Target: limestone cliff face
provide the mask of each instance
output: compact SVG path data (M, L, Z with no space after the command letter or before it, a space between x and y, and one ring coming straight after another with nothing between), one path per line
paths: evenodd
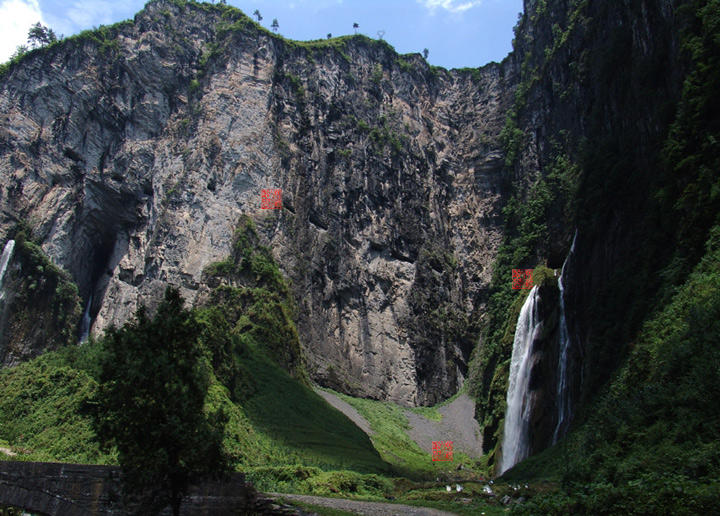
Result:
M498 138L512 94L513 68L494 64L472 72L433 70L417 55L399 57L387 44L359 36L299 45L271 35L232 8L160 0L149 4L134 20L33 53L7 72L0 83L0 234L7 234L19 219L30 223L45 252L74 277L85 303L92 296L93 333L126 321L141 303L154 304L168 284L178 285L188 299L197 300L205 290L203 268L228 256L234 227L241 214L251 214L292 283L298 304L298 324L310 374L317 382L357 395L394 400L408 405L433 403L452 395L463 383L492 264L501 240L500 170L503 160ZM261 189L283 189L283 210L260 210Z

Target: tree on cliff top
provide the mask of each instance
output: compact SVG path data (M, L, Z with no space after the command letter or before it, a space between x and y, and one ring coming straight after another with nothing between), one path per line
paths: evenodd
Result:
M179 514L180 503L190 483L204 477L216 476L229 472L229 461L221 446L227 417L221 412L209 414L204 411L206 394L210 385L211 368L199 340L201 329L192 312L183 308L184 300L176 289L168 288L154 318L149 320L144 306L137 310L134 320L119 330L109 329L103 342L105 350L101 365L100 386L94 420L100 441L115 444L129 493L152 495L152 501L148 505L158 512L170 502L175 515Z
M29 28L28 37L28 44L34 48L44 46L57 41L57 37L54 31L38 22Z

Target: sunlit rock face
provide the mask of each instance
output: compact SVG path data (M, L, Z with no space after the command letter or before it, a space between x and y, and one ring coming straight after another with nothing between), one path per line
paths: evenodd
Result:
M513 91L514 72L509 64L494 64L469 72L434 70L418 55L398 56L386 43L361 37L306 44L286 42L254 26L246 17L223 6L178 5L160 0L150 4L133 21L109 30L106 42L77 38L32 54L7 72L0 84L0 235L7 234L19 219L30 223L46 254L72 274L86 303L91 296L92 333L123 324L141 304L155 305L167 285L177 285L192 303L206 291L203 268L229 255L235 226L241 214L249 214L293 285L299 328L310 375L319 383L356 395L396 401L407 405L430 404L451 396L463 384L499 242L502 198L500 175L503 158L498 138ZM282 189L282 210L261 210L261 189Z

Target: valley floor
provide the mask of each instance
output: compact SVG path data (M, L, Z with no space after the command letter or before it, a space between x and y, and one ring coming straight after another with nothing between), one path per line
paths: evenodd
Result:
M452 441L454 445L454 451L463 453L472 458L479 458L482 454L482 439L479 424L474 417L475 409L475 404L467 395L463 393L451 402L437 409L442 417L442 421L435 421L415 412L408 410L403 410L410 426L407 432L408 436L413 439L421 449L432 454L432 441ZM372 438L372 431L368 422L356 409L333 393L325 390L316 389L317 393L325 399L328 403L342 412L367 434Z
M464 392L451 402L437 409L442 417L442 421L434 421L412 411L404 411L411 427L408 431L408 435L426 452L432 453L432 441L453 441L454 450L465 453L469 458L479 458L482 454L482 440L480 427L474 416L475 412L475 404Z

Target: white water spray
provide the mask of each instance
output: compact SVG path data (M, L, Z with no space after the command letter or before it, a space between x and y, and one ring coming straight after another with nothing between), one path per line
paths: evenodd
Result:
M553 445L565 435L571 414L570 398L568 390L568 367L570 344L569 333L566 318L566 314L564 298L564 277L567 264L574 251L577 232L576 231L571 248L563 265L558 283L560 292L560 346L558 364L558 377L556 393L557 417L557 424L553 436Z
M532 345L541 322L538 316L538 287L534 286L521 310L518 320L514 340L510 369L510 374L500 468L500 475L529 455L530 448L529 427L531 412L531 403L529 387L531 370Z
M3 251L2 255L0 259L0 292L4 285L4 277L13 253L15 244L15 241L11 239L6 244Z
M80 343L83 343L87 341L89 337L91 327L92 319L90 315L90 310L92 303L92 295L90 295L86 308L84 312L81 324L80 333Z

